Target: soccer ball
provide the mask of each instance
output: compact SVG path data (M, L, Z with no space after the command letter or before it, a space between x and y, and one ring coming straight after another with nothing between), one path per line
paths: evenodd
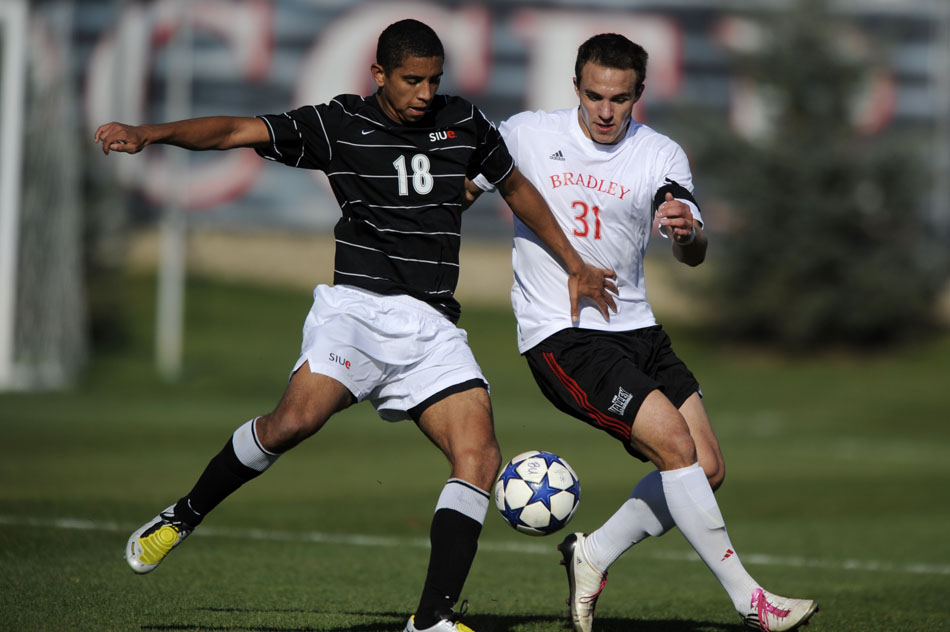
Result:
M529 451L518 455L506 464L494 486L494 496L497 509L508 524L521 533L537 536L548 535L561 529L572 519L579 506L581 488L577 476L567 462L554 454L542 451Z

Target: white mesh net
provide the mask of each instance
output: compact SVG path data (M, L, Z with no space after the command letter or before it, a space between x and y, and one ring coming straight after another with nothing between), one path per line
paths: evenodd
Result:
M8 376L1 388L40 389L61 387L73 382L87 352L81 247L82 241L82 210L80 183L78 108L74 101L69 64L69 49L72 10L71 3L51 3L29 17L28 27L25 81L26 93L22 130L23 136L21 192L17 225L13 226L16 245L14 304ZM9 36L8 26L0 29L0 37Z

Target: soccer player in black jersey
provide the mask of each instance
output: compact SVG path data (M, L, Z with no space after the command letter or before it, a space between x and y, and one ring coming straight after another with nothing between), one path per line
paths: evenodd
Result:
M283 453L319 430L334 413L367 398L387 421L410 418L447 457L452 470L438 501L430 529L431 550L428 571L420 601L404 630L442 632L471 630L452 612L472 563L489 502L489 489L501 464L486 381L467 345L465 332L455 326L461 311L453 296L458 277L461 216L466 179L480 173L497 186L515 214L542 239L569 272L570 309L576 316L581 300L591 300L606 317L613 273L584 263L556 224L542 197L516 168L501 136L477 108L462 98L436 95L443 70L444 48L432 29L416 20L403 20L388 27L380 36L372 75L379 90L372 96L341 95L328 103L260 117L208 117L156 125L131 126L113 122L101 126L94 135L104 152L136 153L152 143L200 150L252 147L264 158L326 173L343 214L335 228L336 250L333 286L319 285L305 324L302 350L286 390L274 411L242 424L209 463L190 492L133 533L126 548L126 559L136 573L149 573L198 526L204 516L233 491L268 468Z

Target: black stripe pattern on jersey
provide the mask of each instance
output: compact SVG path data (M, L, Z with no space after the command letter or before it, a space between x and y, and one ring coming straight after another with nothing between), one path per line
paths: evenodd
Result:
M306 106L281 114L261 116L270 131L271 144L257 150L262 157L291 166L324 171L343 214L334 229L336 244L334 283L352 285L383 294L406 294L428 302L456 323L461 310L453 295L458 281L461 220L464 179L482 173L495 184L506 178L515 165L498 131L475 106L462 98L437 95L425 117L416 125L400 125L384 115L374 96L340 95L324 105Z

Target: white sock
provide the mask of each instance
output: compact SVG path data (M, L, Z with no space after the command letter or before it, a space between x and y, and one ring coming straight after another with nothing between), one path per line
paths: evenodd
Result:
M650 536L661 536L676 525L666 505L660 472L655 470L638 482L627 501L599 528L590 534L583 542L584 553L588 560L597 570L604 572L627 550L635 544Z
M280 455L276 453L270 452L263 448L257 438L255 425L258 418L254 418L242 425L233 433L232 440L233 449L239 461L249 468L262 472L272 465Z
M708 481L700 465L696 463L684 468L661 472L663 488L669 511L683 535L718 579L740 613L750 612L750 599L758 584L745 570L728 537L722 515Z
M435 511L445 508L454 510L474 520L480 524L484 523L490 499L488 493L459 478L451 478L446 483L437 502Z

